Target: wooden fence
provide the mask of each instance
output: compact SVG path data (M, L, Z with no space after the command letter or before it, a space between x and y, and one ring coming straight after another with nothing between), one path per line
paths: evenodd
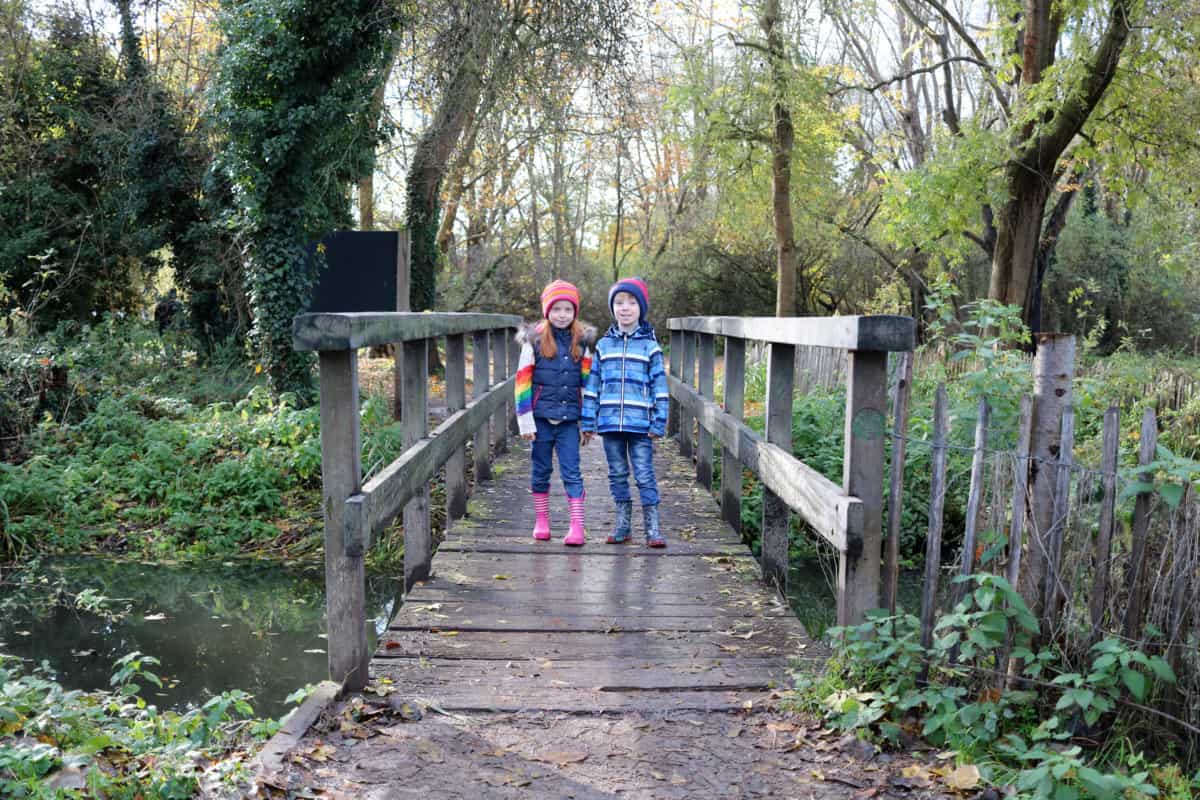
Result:
M754 473L764 486L761 565L764 578L786 592L790 512L795 512L838 551L837 619L840 625L860 621L867 610L878 607L886 414L886 353L913 349L915 324L909 317L878 316L870 317L791 318L699 317L669 319L671 416L668 434L678 434L682 454L696 457L698 482L712 489L714 440L722 449L721 516L740 530L743 467ZM840 487L792 455L792 403L798 346L848 351L843 483ZM768 374L764 439L743 423L747 342L767 344ZM724 397L721 405L714 401L714 353L716 336L724 337Z
M366 624L364 555L376 535L403 513L405 587L428 576L432 557L429 483L444 466L448 520L464 516L467 500L465 443L473 438L474 473L476 481L490 477L489 451L506 447L518 350L511 334L520 321L515 315L395 312L391 313L329 313L300 315L293 322L293 345L296 350L319 352L323 503L325 535L329 676L351 692L366 686L370 655ZM359 422L359 391L356 350L360 348L398 343L398 396L405 449L400 457L363 484ZM428 430L428 352L444 336L445 344L447 419L433 431ZM466 340L469 333L472 344L473 399L466 402Z
M906 415L896 413L892 432L894 475L902 474L907 446L930 448L932 468L925 573L920 613L922 643L929 647L939 615L964 595L962 583L949 592L939 591L940 582L952 576L990 572L1005 576L1040 621L1040 642L1053 642L1078 659L1102 636L1116 636L1163 655L1180 679L1171 715L1194 735L1200 734L1200 503L1190 485L1164 492L1147 474L1122 475L1120 446L1119 407L1111 405L1104 414L1100 465L1083 465L1074 460L1076 416L1070 392L1073 345L1061 340L1044 344L1034 362L1034 395L1022 399L1016 450L990 448L992 410L986 397L979 400L974 421L974 446L951 446L945 384L937 386L930 439L910 439L906 434ZM971 454L961 556L952 564L942 564L942 534L948 451L957 449ZM900 496L894 484L888 538L889 562L884 593L894 612ZM1158 425L1154 408L1146 408L1139 423L1137 464L1145 467L1155 460ZM977 556L1001 534L1007 539L1001 556L981 565ZM1009 653L1001 653L997 683L1009 682L1018 670ZM900 382L895 408L906 407L910 381ZM1134 498L1128 516L1122 513L1121 495Z

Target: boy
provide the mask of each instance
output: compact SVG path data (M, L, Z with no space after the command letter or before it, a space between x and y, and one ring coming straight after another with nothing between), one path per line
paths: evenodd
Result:
M618 545L629 541L632 535L632 503L628 482L631 466L643 509L646 545L653 548L666 547L666 541L660 529L658 509L659 499L653 460L653 440L664 436L668 412L669 396L662 354L653 328L646 319L649 308L647 285L639 277L621 279L609 290L608 303L615 322L597 344L595 360L583 392L582 427L585 444L596 431L601 436L609 469L610 491L616 504L616 524L606 542Z

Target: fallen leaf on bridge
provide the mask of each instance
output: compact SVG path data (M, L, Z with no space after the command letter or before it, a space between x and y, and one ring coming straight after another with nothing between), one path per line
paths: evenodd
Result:
M588 758L588 754L584 752L568 751L551 751L534 757L538 760L552 763L560 767L570 764L584 761Z

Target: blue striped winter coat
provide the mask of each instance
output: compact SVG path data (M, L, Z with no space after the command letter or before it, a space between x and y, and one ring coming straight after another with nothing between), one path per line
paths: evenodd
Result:
M662 354L651 325L643 321L630 335L623 334L614 324L597 343L591 371L583 391L582 430L603 433L625 432L664 436L668 412L669 396Z

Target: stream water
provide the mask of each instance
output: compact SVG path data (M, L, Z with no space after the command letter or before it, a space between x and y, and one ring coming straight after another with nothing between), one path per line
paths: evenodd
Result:
M0 586L0 653L23 660L25 673L44 662L57 680L71 689L108 688L115 661L134 650L161 660L159 665L147 667L164 681L161 689L141 681L143 696L162 707L185 708L226 690L241 689L251 694L257 715L279 717L291 707L284 699L297 689L326 678L324 574L319 570L301 571L275 565L225 564L204 568L82 558L39 562L16 572L5 571ZM381 633L399 601L400 580L376 575L368 579L367 600L374 633Z

